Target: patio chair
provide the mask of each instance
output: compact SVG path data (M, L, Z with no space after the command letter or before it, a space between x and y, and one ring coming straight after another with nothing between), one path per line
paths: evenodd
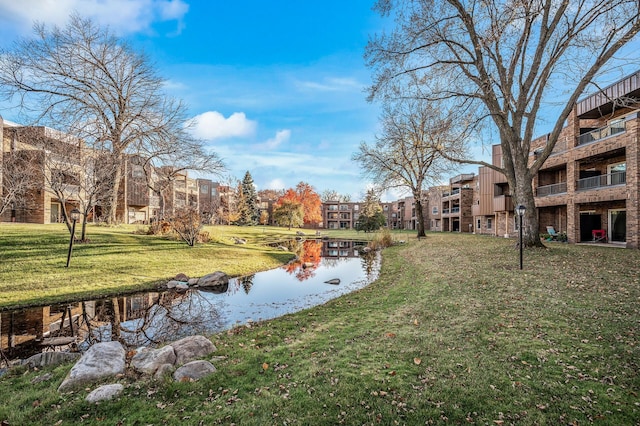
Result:
M607 238L606 231L602 229L597 229L599 230L592 230L592 241L595 242L607 242Z
M547 232L551 238L552 241L557 241L559 236L559 234L558 234L553 226L546 226Z

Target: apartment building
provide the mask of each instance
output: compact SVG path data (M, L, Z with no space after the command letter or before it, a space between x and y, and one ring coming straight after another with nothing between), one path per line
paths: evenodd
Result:
M28 174L30 179L28 191L11 205L0 218L1 221L36 223L58 223L62 218L61 210L64 203L69 210L76 205L82 189L78 184L78 176L82 173L81 160L85 149L82 141L44 126L23 126L0 119L0 128L2 133L0 137L0 190L5 190L2 182L14 178L8 174L21 172ZM65 195L62 199L56 193Z
M475 174L471 173L469 174L460 174L450 178L449 187L442 193L440 203L441 207L442 231L449 232L472 232L472 214L471 209L473 201L473 195Z
M323 202L321 207L322 213L322 222L325 229L353 229L358 218L363 203L332 201Z
M640 95L640 70L605 88L600 92L585 97L575 105L555 148L534 181L541 232L545 232L546 226L554 226L557 231L566 232L569 242L593 241L594 237L602 235L606 241L632 248L640 248L639 233L640 221L639 203L640 193L640 143L639 136L640 119L638 99ZM533 141L531 161L539 154L546 140L544 136Z

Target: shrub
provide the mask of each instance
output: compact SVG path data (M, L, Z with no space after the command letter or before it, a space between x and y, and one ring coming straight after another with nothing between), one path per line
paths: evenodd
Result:
M176 210L170 221L171 227L176 234L190 246L194 246L198 240L203 226L200 214L196 208L191 207L187 207Z

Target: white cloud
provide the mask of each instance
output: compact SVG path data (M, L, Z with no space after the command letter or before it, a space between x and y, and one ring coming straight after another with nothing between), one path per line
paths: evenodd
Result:
M280 146L280 145L289 141L291 135L291 131L287 129L277 131L275 137L269 139L261 144L254 145L254 148L258 149L269 150L273 150Z
M283 180L278 178L277 178L270 181L266 184L266 189L281 190L286 188L285 184Z
M246 137L254 134L257 126L257 122L247 119L245 113L240 112L236 112L227 118L217 111L208 111L191 119L190 124L192 126L190 130L194 136L202 139L209 140L222 139L232 137Z
M11 0L0 0L0 16L9 20L15 31L21 34L27 34L31 29L34 21L60 26L64 26L71 14L76 13L84 17L89 18L101 25L107 25L118 34L127 34L144 31L149 31L154 22L177 21L179 30L182 26L182 19L189 9L189 5L182 0L58 0L54 1L32 0L25 0L18 2Z
M297 87L304 90L310 90L327 92L328 91L332 92L337 91L352 91L356 90L360 91L363 89L364 85L352 78L325 78L322 82L310 81L296 81Z

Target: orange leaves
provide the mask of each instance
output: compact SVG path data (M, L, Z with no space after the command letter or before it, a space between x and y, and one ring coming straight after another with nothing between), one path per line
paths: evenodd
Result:
M269 364L265 362L262 365L262 367L263 371L267 371L269 367Z

